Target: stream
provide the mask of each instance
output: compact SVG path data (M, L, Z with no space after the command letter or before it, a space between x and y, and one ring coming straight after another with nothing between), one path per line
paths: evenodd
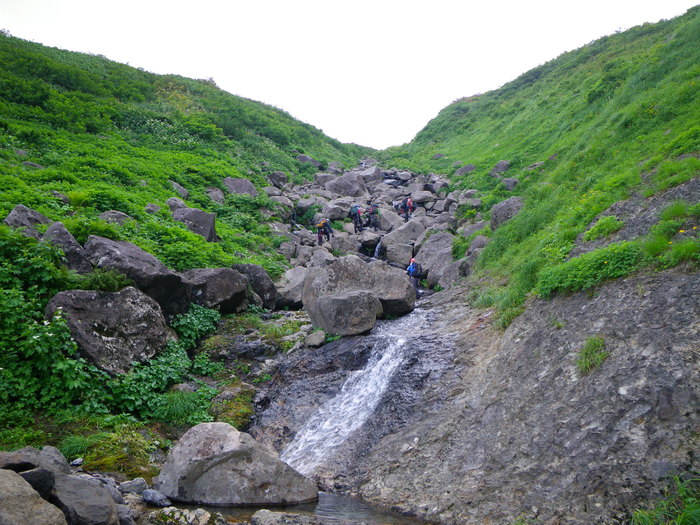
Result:
M373 331L371 337L375 340L369 360L365 368L352 372L342 386L339 393L320 407L296 434L293 440L280 455L281 459L301 473L309 476L341 445L371 416L385 392L393 375L404 359L408 333L414 334L426 325L427 311L416 309L410 314L398 320L384 323Z

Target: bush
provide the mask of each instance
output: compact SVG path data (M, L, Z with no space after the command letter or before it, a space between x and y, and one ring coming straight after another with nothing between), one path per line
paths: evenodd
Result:
M638 242L622 242L589 252L578 257L549 268L545 268L540 274L538 289L539 294L543 297L549 297L553 294L559 292L584 290L592 287L607 279L628 275L639 268L643 260L643 252Z
M700 522L700 479L696 478L683 480L679 477L674 477L674 489L666 491L665 498L657 502L653 509L647 510L638 509L634 512L631 520L632 525L665 525L669 524L682 525L694 525Z
M616 216L607 216L602 218L589 230L583 235L583 240L587 242L603 237L605 237L620 230L624 226L624 222L620 221Z

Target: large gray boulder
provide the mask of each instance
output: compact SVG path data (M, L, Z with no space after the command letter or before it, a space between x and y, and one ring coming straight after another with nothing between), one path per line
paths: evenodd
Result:
M264 308L271 309L275 308L277 291L273 282L266 271L262 266L255 264L234 264L232 268L247 277L250 285L255 293L261 298Z
M196 208L179 208L172 212L173 219L183 223L189 230L201 236L209 242L216 242L219 240L215 229L216 214L207 212Z
M106 269L114 269L124 274L133 281L138 288L159 303L167 320L175 315L188 311L190 294L187 285L183 282L182 277L171 271L153 255L146 252L134 244L124 241L117 241L97 236L90 236L84 247L87 257L95 266Z
M350 172L352 173L345 174L327 182L324 187L328 191L335 193L341 196L358 197L366 195L368 191L363 178L361 174Z
M440 232L432 235L428 238L417 253L415 258L417 262L421 264L423 271L427 278L430 288L438 285L442 273L452 262L452 243L454 236L447 232Z
M65 256L65 263L67 268L81 274L92 272L93 267L92 263L88 260L82 246L78 242L62 223L56 222L50 225L43 237L42 240L49 242L62 250Z
M332 334L347 335L362 333L370 329L374 323L364 322L365 317L375 317L400 315L410 312L415 305L415 292L408 278L403 271L376 259L366 264L360 257L349 255L339 258L328 266L310 269L305 280L302 299L304 307L309 314L313 324ZM381 309L376 308L376 303L366 298L364 294L351 294L348 292L367 292L380 302ZM367 307L363 312L349 312L349 307L362 303ZM352 319L353 315L360 315L364 318L361 323ZM343 310L343 301L347 302L348 308ZM332 307L337 311L331 312L327 310Z
M278 188L282 188L288 181L288 176L284 173L280 171L277 171L270 173L269 177L268 177L270 181L274 186Z
M443 270L437 284L442 288L445 289L456 283L461 279L469 275L471 269L468 257L463 258L451 263Z
M18 474L11 470L0 469L0 524L5 525L67 525L66 518L60 509L46 501L33 489L31 485Z
M205 190L207 194L211 200L219 204L225 204L225 196L223 192L220 188L210 187Z
M117 507L108 489L103 486L98 482L71 475L57 475L54 488L52 502L61 509L71 525L119 525L119 520Z
M420 190L421 191L416 191L412 193L412 198L415 204L424 204L433 202L438 198L432 192L428 191Z
M173 189L179 194L181 198L186 199L188 198L189 194L188 190L176 182L171 180L170 182Z
M226 177L223 181L224 185L231 194L243 194L248 195L252 197L256 197L258 195L258 191L251 182L247 179Z
M293 309L298 309L302 308L302 294L304 285L304 281L310 269L301 266L297 266L290 269L285 272L277 284L277 292L276 309L282 309L286 308Z
M501 225L508 220L509 220L519 213L523 205L522 197L514 196L493 206L491 209L491 215L490 226L492 230L496 230Z
M168 497L177 501L200 504L219 505L246 505L294 504L316 500L318 492L314 483L290 467L259 444L248 434L240 432L227 423L202 423L188 430L171 450L159 476L154 481L154 486Z
M205 268L189 270L181 274L184 282L189 287L191 295L191 302L207 308L219 308L221 312L225 314L239 311L246 306L248 278L231 268Z
M59 308L63 311L72 337L79 345L81 354L100 368L111 374L121 374L130 370L133 362L142 362L152 357L165 346L169 338L173 337L166 324L159 305L152 299L133 287L128 287L116 293L82 290L72 290L60 292L49 301L45 312L47 318L51 318Z
M412 244L392 243L385 247L383 251L383 257L388 263L406 267L413 256L414 249Z
M351 197L345 197L341 198L335 199L324 204L320 213L322 216L331 220L341 220L347 218L351 206L353 205L354 201Z
M381 242L385 249L394 244L413 244L423 232L425 228L421 222L416 220L411 220L398 227L383 237Z
M36 228L37 225L42 225L51 224L51 220L42 214L21 204L19 204L7 215L3 222L13 228L20 229L24 235L38 239L40 235Z
M127 221L134 220L132 217L125 213L117 210L108 210L101 213L98 218L108 223L120 225L124 225Z

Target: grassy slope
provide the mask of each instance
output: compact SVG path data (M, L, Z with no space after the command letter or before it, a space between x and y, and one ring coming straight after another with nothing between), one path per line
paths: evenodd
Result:
M483 292L490 297L480 304L497 304L508 317L515 316L527 293L536 287L543 271L564 261L577 235L585 230L593 218L642 183L642 173L653 173L646 191L654 192L699 174L700 160L683 154L696 154L700 149L700 8L696 7L674 20L640 26L623 33L605 37L529 71L496 91L459 100L444 109L409 144L382 152L384 162L419 171L450 173L454 188L476 188L482 191L482 212L487 219L490 206L511 195L488 173L499 160L507 159L513 164L505 176L516 177L521 181L514 194L523 196L526 205L520 215L498 230L480 258L478 277L488 274L491 281L508 286ZM459 165L472 162L478 169L466 176L453 175ZM545 162L540 168L530 171L525 168L537 162Z
M176 269L232 263L234 252L243 260L265 263L269 270L279 271L268 231L261 223L260 207L272 205L266 198L248 199L229 196L224 206L212 202L205 193L207 187L221 188L224 177L246 177L259 188L266 185L265 171L281 170L297 179L315 170L295 160L297 153L308 154L325 164L335 160L352 166L368 149L341 143L276 108L228 94L207 81L156 75L95 56L63 51L0 34L0 215L5 216L16 204L25 204L58 221L71 216L66 225L81 241L90 233L108 233L111 237L123 236L154 253ZM190 190L189 205L218 213L219 245L207 245L171 219L166 211L152 217L143 211L148 202L161 205L174 194L171 179ZM95 220L97 215L108 208L123 211L138 220L138 227L109 228ZM67 206L51 195L55 190L71 197ZM42 165L46 169L35 169L22 164L26 161ZM180 247L165 248L163 241L169 239Z

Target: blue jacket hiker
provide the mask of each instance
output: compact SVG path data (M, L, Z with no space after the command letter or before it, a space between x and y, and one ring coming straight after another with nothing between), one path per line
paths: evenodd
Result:
M409 266L407 267L406 272L409 276L413 285L417 295L418 295L418 291L419 279L421 278L422 270L421 265L415 261L415 258L411 258Z

